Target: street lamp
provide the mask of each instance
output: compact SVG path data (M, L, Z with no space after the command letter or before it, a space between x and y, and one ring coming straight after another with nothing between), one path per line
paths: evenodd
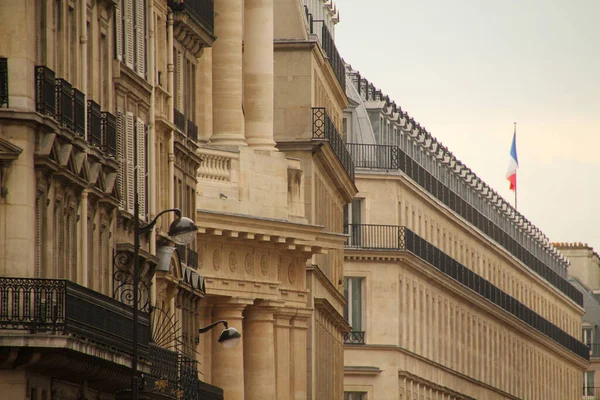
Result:
M134 221L135 225L134 234L133 286L133 337L132 350L133 354L132 365L131 388L132 393L131 400L138 400L139 379L138 378L138 309L139 263L140 241L141 236L150 232L156 224L159 217L168 212L175 212L176 218L171 224L169 228L168 234L173 242L180 245L185 245L191 243L196 235L197 227L193 221L187 217L183 217L180 209L174 208L161 211L156 216L151 222L145 225L140 225L139 214L138 177L138 141L137 135L134 135L135 162L134 175Z
M198 329L200 334L207 332L216 326L221 323L226 327L219 336L218 341L221 344L226 348L232 348L236 347L239 343L241 339L241 335L237 329L232 327L228 327L228 322L224 320L219 320L203 328Z

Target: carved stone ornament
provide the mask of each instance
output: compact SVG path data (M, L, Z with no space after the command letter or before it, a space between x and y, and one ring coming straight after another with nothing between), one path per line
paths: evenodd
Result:
M213 266L215 270L219 270L221 266L221 253L219 249L215 249L213 253L212 262L213 260Z
M293 262L289 264L288 269L288 277L290 284L294 284L296 281L297 276L297 272L295 266L295 265Z
M254 261L253 254L251 253L247 253L245 257L245 269L248 274L252 274L254 267Z
M260 263L260 268L262 275L266 276L268 274L269 270L269 259L267 255L262 255Z
M231 272L235 272L237 268L237 261L238 263L237 257L237 253L234 251L232 251L229 256L229 267Z

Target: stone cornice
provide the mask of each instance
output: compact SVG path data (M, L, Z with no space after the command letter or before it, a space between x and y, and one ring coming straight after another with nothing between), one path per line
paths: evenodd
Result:
M451 395L462 400L478 400L474 398L451 389L445 386L438 385L434 382L425 379L419 376L403 370L398 370L398 378L404 378L423 385L430 389L432 389L443 392L445 394Z
M326 288L328 293L332 295L337 299L339 303L345 306L348 303L344 296L337 288L333 282L328 278L318 265L311 265L306 268L308 272L314 273L318 281Z
M362 366L344 366L344 375L351 375L372 376L376 376L384 372L378 367Z
M322 298L314 298L314 304L315 310L317 310L324 314L338 329L344 333L350 332L351 328L348 323L326 299Z

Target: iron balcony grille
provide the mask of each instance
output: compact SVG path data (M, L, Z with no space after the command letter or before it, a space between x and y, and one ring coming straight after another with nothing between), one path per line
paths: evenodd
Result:
M596 400L600 399L600 387L597 387L583 386L583 392L582 390L583 398L585 400Z
M56 79L56 117L58 122L64 127L70 130L73 130L74 118L74 112L73 108L74 104L73 99L73 89L71 84L67 81L63 79Z
M600 357L600 343L590 343L586 345L589 347L589 351L590 357L595 358L596 358Z
M54 117L56 113L56 80L54 71L45 66L36 66L35 69L36 82L35 80L36 90L36 111L42 114Z
M179 245L179 244L175 246L180 260L184 263L187 263L187 254L186 249L187 251L187 246L185 245Z
M204 26L205 30L212 36L214 35L214 0L168 0L168 6L175 12L186 12L198 23Z
M363 331L351 331L347 333L346 334L344 340L345 345L346 344L365 344L365 332Z
M102 140L104 152L111 157L116 157L117 136L116 133L116 117L112 114L108 112L101 112L102 130Z
M4 106L9 107L9 97L8 76L8 58L0 58L0 109Z
M102 145L102 122L101 109L99 104L91 100L88 100L88 114L87 125L88 123L87 138L89 144L99 147L103 146Z
M501 228L494 222L485 216L482 211L468 203L461 196L450 189L400 148L396 146L349 143L348 148L352 159L356 165L361 167L388 170L400 170L420 186L504 248L529 268L545 279L579 305L583 305L583 294L555 271L518 242L514 237Z
M349 236L347 247L362 249L389 250L401 250L408 251L431 265L447 276L467 287L506 311L575 354L587 360L589 359L590 348L523 304L468 268L458 262L407 228L400 226L351 224L346 229ZM353 243L352 232L357 232Z
M174 123L175 125L179 130L180 131L185 134L186 133L185 129L186 125L186 119L183 113L176 109L174 109Z
M313 133L312 138L315 139L328 141L333 151L352 181L354 181L355 174L353 161L344 141L338 132L327 112L325 108L320 107L312 108L313 128Z
M104 346L116 349L128 354L132 354L133 312L132 308L116 300L67 280L48 279L9 278L3 277L0 281L0 330L23 331L32 334L68 334L84 338ZM150 330L148 313L139 312L138 331L139 350L142 357L147 357Z
M85 139L85 116L86 110L85 97L83 93L77 89L73 89L74 111L74 129L76 134Z
M187 120L187 134L188 138L195 142L199 141L198 140L198 127L191 120Z

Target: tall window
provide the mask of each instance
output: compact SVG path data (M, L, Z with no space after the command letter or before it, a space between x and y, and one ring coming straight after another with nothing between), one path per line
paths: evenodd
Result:
M363 304L362 294L363 278L357 277L347 277L343 279L345 282L344 293L347 303L344 309L344 316L346 320L351 326L353 332L363 332L362 310Z
M355 247L360 247L362 242L361 241L361 228L360 224L362 224L362 203L363 199L353 199L351 203L346 205L344 208L343 220L344 228L344 232L350 234L349 245Z
M367 393L365 392L360 392L352 391L350 392L344 392L344 400L367 400Z
M146 74L146 13L144 0L118 0L115 10L115 50L117 59L124 62L129 68L133 70L145 80Z
M594 385L595 387L594 380L594 371L587 371L583 373L583 395L586 396L594 396L595 394Z

